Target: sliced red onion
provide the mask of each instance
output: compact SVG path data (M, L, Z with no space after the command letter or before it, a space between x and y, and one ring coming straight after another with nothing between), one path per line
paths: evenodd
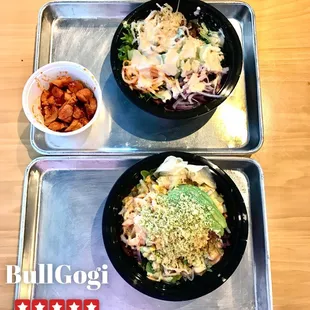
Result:
M188 97L188 100L189 104L194 105L194 101L193 103L192 98Z
M185 101L181 98L177 100L172 106L173 109L176 110L189 110L194 108L200 104L198 103L199 104L192 102L192 103Z
M178 98L180 99L176 100L172 106L173 109L176 109L178 105L184 102L182 98Z
M208 78L206 74L201 74L200 78L199 76L199 81L203 81L207 80L207 82L209 82Z
M138 262L142 262L142 258L141 253L138 249L135 254L136 254L136 259L137 257Z
M183 98L183 99L187 99L187 97L185 93L183 92L180 93Z
M184 91L188 89L189 87L189 85L187 83L183 85L182 90Z
M218 86L220 76L218 75L216 75L215 79L211 82L213 86L213 92L214 96L217 88L217 84Z
M194 105L198 103L199 105L199 101L197 99L193 98L196 94L194 93L190 95L189 95L187 99L188 99L188 102L192 105Z
M215 98L221 98L225 96L220 95L212 94L205 92L197 92L197 93L206 97Z
M196 107L195 105L191 105L186 103L181 103L183 104L179 104L176 108L175 110L181 111L182 110L190 110L195 108Z
M208 82L205 82L205 85L208 86L212 86L212 83Z

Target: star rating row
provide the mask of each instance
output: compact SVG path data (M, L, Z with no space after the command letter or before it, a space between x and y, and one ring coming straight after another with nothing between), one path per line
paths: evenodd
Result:
M86 300L78 299L70 299L66 300L62 299L53 299L49 300L45 299L32 299L34 300L26 299L17 299L14 303L14 310L100 310L99 299L84 299Z

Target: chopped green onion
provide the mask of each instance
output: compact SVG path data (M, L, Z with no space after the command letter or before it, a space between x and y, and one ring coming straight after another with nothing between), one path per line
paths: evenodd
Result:
M181 279L182 277L182 275L175 275L177 276L173 276L171 281L169 282L174 283L175 283Z
M157 170L155 169L151 169L150 171L144 170L143 169L140 173L144 180L149 176L150 176Z
M147 262L146 267L146 272L148 273L152 273L153 275L154 271L154 270L151 263L149 262Z

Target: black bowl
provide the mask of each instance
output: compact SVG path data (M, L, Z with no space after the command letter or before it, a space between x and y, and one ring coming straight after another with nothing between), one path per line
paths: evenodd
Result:
M149 296L163 300L178 301L184 301L200 297L215 290L225 282L234 272L241 260L246 247L248 231L247 211L241 195L236 186L225 172L211 162L199 156L188 153L178 152L165 152L148 157L140 161L125 171L117 181L110 192L105 205L102 222L102 230L105 247L108 255L114 267L124 280L137 290ZM228 216L227 220L228 226L231 231L229 238L230 245L224 250L224 254L220 262L212 267L212 272L207 272L201 276L195 276L194 281L181 281L177 284L168 284L161 282L155 282L148 279L144 270L138 263L134 257L128 255L124 250L124 245L120 238L122 231L122 217L118 214L122 208L122 199L128 195L133 187L137 184L141 178L140 171L156 168L163 162L166 157L171 155L182 158L192 164L205 165L209 167L217 185L217 191L224 196Z
M121 38L124 30L123 23L125 20L129 23L146 18L151 10L158 10L157 3L161 5L167 3L172 6L175 12L178 4L178 0L158 0L156 1L151 1L141 5L129 14L118 27L114 35L111 47L111 64L113 73L117 83L129 100L140 108L158 117L169 119L190 119L210 112L215 109L230 95L238 81L242 67L242 49L240 41L236 32L229 20L219 11L212 6L199 0L180 0L179 11L184 14L187 20L197 19L201 22L204 22L209 29L214 30L222 29L225 36L225 43L222 49L225 57L223 65L229 66L229 73L223 76L223 85L219 93L224 96L222 98L212 99L206 103L194 109L186 111L166 111L162 105L158 105L152 102L139 97L140 92L131 90L122 78L122 63L118 58L118 50L121 44ZM201 12L198 17L193 14L199 5Z

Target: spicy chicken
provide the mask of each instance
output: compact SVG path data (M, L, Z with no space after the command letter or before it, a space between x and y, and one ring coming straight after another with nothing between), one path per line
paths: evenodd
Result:
M97 101L92 91L86 87L81 81L75 80L68 76L64 77L61 77L51 82L48 90L44 90L41 95L41 111L44 118L44 124L50 129L54 131L67 132L73 131L81 128L87 124L93 117L97 109Z
M73 118L73 107L69 104L65 104L59 109L59 113L58 118L63 121L67 123L71 123Z

